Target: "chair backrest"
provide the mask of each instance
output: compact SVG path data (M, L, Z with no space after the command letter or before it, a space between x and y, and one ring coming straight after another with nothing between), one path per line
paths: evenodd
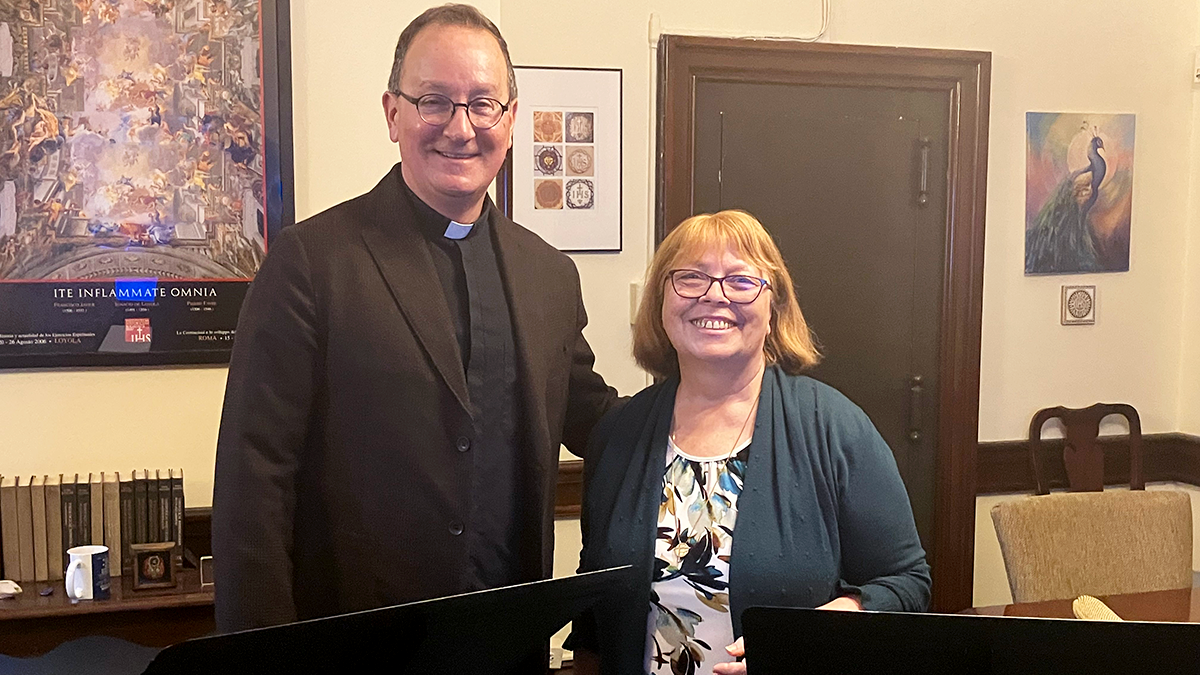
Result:
M1192 514L1189 494L1179 491L1112 490L1098 493L1060 493L1022 498L997 504L990 511L1004 559L1010 587L1015 602L1029 602L1076 597L1080 595L1104 595L1190 587L1192 583Z
M1140 417L1132 405L1097 403L1086 408L1074 409L1060 406L1039 410L1031 420L1028 443L1036 488L1039 495L1049 494L1049 482L1044 478L1041 432L1045 422L1058 417L1065 427L1063 458L1071 491L1102 491L1104 486L1104 452L1098 442L1100 421L1106 416L1115 414L1124 416L1129 423L1130 488L1140 490L1145 488L1142 472Z

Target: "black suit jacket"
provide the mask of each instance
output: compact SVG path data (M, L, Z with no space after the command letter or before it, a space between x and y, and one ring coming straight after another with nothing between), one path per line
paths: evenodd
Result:
M462 592L466 538L452 533L449 523L468 520L471 453L459 451L460 439L471 437L467 384L449 311L429 253L402 188L399 164L371 191L277 234L242 309L230 366L217 451L212 532L216 574L216 616L219 630L228 631L383 606ZM550 576L553 550L553 508L560 441L580 454L596 421L614 402L615 393L593 370L593 354L581 333L586 321L574 262L532 233L497 213L492 228L501 275L509 301L518 360L519 438L535 451L520 491L540 507L541 560L531 566Z

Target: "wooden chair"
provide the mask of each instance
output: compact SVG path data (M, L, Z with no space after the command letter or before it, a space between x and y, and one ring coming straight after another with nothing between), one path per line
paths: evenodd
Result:
M1081 409L1057 407L1037 411L1030 424L1029 445L1037 496L1004 502L993 507L991 512L1015 603L1077 597L1082 594L1103 595L1190 587L1192 583L1192 533L1190 496L1180 491L1146 491L1142 470L1140 418L1130 404L1097 404ZM1100 421L1109 414L1124 415L1129 422L1130 491L1104 491L1104 451L1098 441ZM1049 494L1049 482L1044 475L1041 429L1052 418L1061 418L1065 428L1063 456L1070 493Z
M1060 406L1038 410L1031 421L1028 442L1037 495L1049 495L1049 482L1044 478L1041 432L1045 422L1058 417L1065 427L1063 459L1071 492L1102 491L1104 487L1104 451L1098 442L1100 421L1108 415L1122 415L1127 419L1129 428L1130 489L1145 490L1142 468L1140 419L1135 408L1127 404L1111 404L1097 403L1086 408L1074 409Z
M1171 490L1112 490L1104 492L1060 493L1022 498L996 504L991 512L1015 603L1073 598L1082 594L1105 595L1192 587L1192 521L1191 500L1186 492Z

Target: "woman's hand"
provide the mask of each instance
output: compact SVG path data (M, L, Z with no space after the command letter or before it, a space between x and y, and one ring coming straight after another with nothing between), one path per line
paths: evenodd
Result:
M819 609L841 611L862 611L863 608L859 599L853 596L841 596L817 608Z
M746 671L746 666L744 662L732 662L726 663L715 664L713 668L714 675L745 675ZM725 647L728 654L736 658L744 657L745 654L743 638L738 638L735 642Z
M817 608L820 609L838 611L862 611L862 605L858 598L853 596L841 596ZM745 675L746 667L744 662L714 664L713 671L715 675ZM728 654L736 658L741 658L745 656L744 638L738 638L735 642L725 647Z

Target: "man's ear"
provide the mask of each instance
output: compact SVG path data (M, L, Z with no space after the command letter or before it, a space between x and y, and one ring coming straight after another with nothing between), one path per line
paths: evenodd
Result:
M398 143L400 135L399 124L399 106L401 102L399 97L389 92L385 91L382 96L382 104L391 142Z
M514 99L510 104L509 113L511 115L512 123L510 126L508 142L508 147L510 150L513 146L515 130L515 124L518 105L518 100Z

